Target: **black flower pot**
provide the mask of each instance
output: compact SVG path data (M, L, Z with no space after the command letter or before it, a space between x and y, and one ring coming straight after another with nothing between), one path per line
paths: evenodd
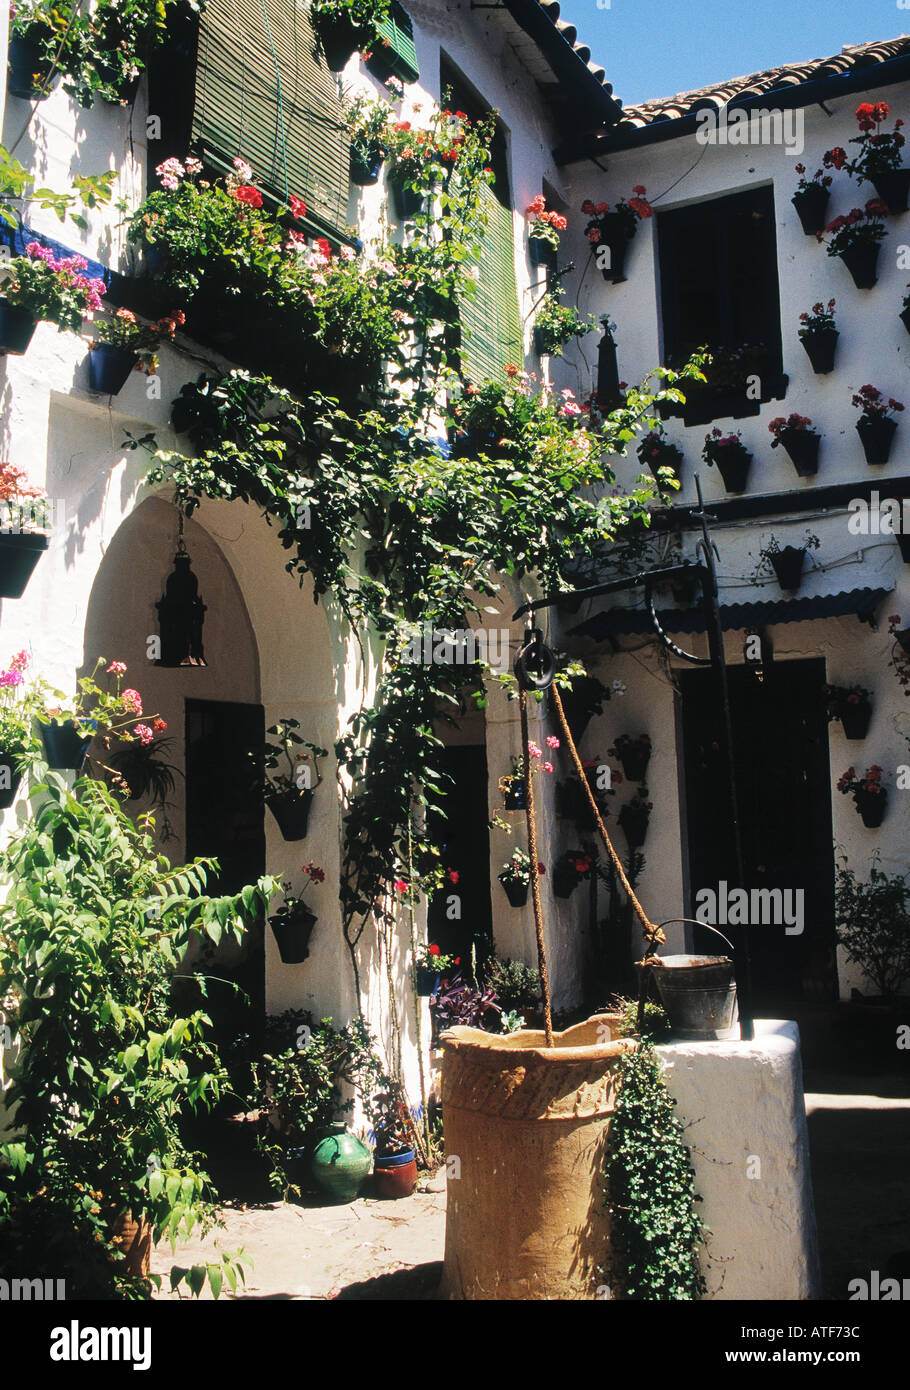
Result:
M649 453L644 460L655 479L658 480L658 469L662 467L670 467L676 479L680 480L683 454L676 446L664 443L655 447L654 453Z
M817 473L820 438L814 431L798 430L791 434L782 441L783 446L794 465L798 475L802 477L812 476Z
M813 235L824 230L826 219L826 210L830 196L830 189L816 186L796 193L791 200L798 214L805 235Z
M39 560L48 548L48 537L44 534L21 532L17 533L0 533L0 598L17 599L21 597Z
M856 427L861 439L867 463L871 465L882 465L888 462L893 438L897 428L897 422L888 416L873 420L861 420L857 422Z
M525 799L525 790L523 781L518 781L513 783L509 791L504 794L504 805L506 810L516 811L525 810L526 806Z
M580 881L578 874L570 866L557 864L552 874L553 891L556 896L564 899L570 897Z
M833 369L839 331L829 329L800 339L812 365L813 371L817 374L829 374Z
M398 217L401 221L412 220L418 215L422 208L424 199L422 194L397 179L391 179L390 184L394 202Z
M510 905L514 908L523 908L527 902L530 885L506 879L500 874L499 879Z
M880 827L884 819L887 803L887 792L883 790L880 794L874 794L857 792L854 799L864 824L866 828L876 829Z
M786 546L768 557L782 590L795 591L800 586L804 565L806 552L805 548Z
M0 351L9 355L24 355L27 351L36 327L37 321L30 311L22 307L10 305L5 298L0 298Z
M634 810L625 805L619 813L618 821L624 832L628 847L632 851L639 849L645 843L649 821L649 813L644 810Z
M53 719L49 724L40 726L49 768L56 770L64 770L81 771L86 758L92 737L81 737L73 720L65 720L62 724ZM85 721L86 726L96 727L94 721Z
M910 169L900 169L882 172L871 176L871 181L881 199L887 206L890 214L894 215L906 212L908 208L908 193L910 193Z
M723 480L726 491L734 493L742 493L746 487L752 460L752 455L747 451L738 449L734 451L728 448L721 451L717 458L717 466Z
M9 41L7 89L10 94L25 100L44 100L61 79L59 71L49 78L46 61L42 58L39 46L24 36L12 36Z
M868 732L872 714L872 705L867 699L856 703L844 704L840 718L845 737L849 740L861 740L865 738Z
M327 66L334 72L341 72L359 45L359 33L346 17L329 20L320 20L318 24L318 35L320 44Z
M16 759L13 754L0 750L0 805L0 810L5 810L12 806L21 780L21 774L16 769ZM4 785L8 781L9 785Z
M89 382L91 390L100 394L115 395L119 393L137 364L137 355L130 349L107 343L97 343L91 349L89 355Z
M309 943L317 918L307 907L301 905L287 913L277 914L269 919L278 947L282 962L288 964L300 964L309 956Z
M602 269L603 279L614 284L626 281L625 262L630 239L625 218L618 214L610 213L601 218L601 239L596 247L607 246L610 251L610 267Z
M433 995L439 982L439 972L430 967L418 965L415 970L416 994L421 997L429 997Z
M634 746L620 752L620 758L625 776L628 782L640 784L644 781L651 754L650 747Z
M369 157L363 157L352 148L350 158L350 177L353 184L363 187L374 185L378 183L384 161L384 154L379 150L371 151Z
M910 655L910 628L895 632L894 635L895 640L904 652Z
M905 563L910 563L910 534L899 532L894 535L897 542L903 559Z
M286 790L266 795L265 803L273 814L285 841L298 841L306 838L314 790L291 788Z
M879 243L862 243L847 248L840 253L840 258L851 274L857 289L871 289L877 282L877 265L880 248Z
M530 262L533 267L544 268L550 271L555 271L557 267L557 248L544 238L530 236L528 241Z
M910 307L908 307L903 310L899 316L904 324L906 329L910 334Z

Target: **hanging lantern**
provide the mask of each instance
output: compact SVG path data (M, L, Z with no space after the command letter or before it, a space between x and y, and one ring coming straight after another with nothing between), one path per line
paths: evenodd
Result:
M183 513L179 517L177 550L174 560L174 569L167 579L164 596L155 604L159 617L161 655L156 664L163 667L207 667L203 652L202 631L206 607L198 593L198 578L191 572L190 561L183 538Z

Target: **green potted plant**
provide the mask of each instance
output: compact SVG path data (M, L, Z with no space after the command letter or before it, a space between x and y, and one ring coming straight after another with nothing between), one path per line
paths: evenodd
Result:
M504 890L510 905L514 908L520 908L526 905L531 882L531 863L527 852L515 846L509 859L502 867L497 877ZM545 873L545 866L539 862L537 867L539 876Z
M830 238L826 244L827 254L832 257L839 257L850 272L857 289L871 289L877 282L877 265L880 248L886 233L882 217L888 215L888 209L880 198L869 199L863 209L855 208L850 213L834 218L823 230ZM824 244L824 233L818 232L817 240Z
M322 780L318 765L318 759L328 756L328 751L302 739L297 732L300 727L299 720L281 719L267 731L273 740L264 744L266 774L264 799L286 841L298 841L306 838L310 812L315 790Z
M387 141L387 161L389 182L399 217L403 220L414 220L426 206L428 199L448 184L468 143L468 135L473 127L465 113L433 108L427 127L415 127L411 121L401 120L390 124ZM475 126L475 133L483 139L483 126Z
M889 116L890 108L886 102L864 102L858 106L855 112L860 134L849 142L859 146L858 154L847 166L849 172L860 184L868 180L873 184L887 211L893 215L906 212L910 187L910 170L901 167L905 142L902 132L903 120L896 119L893 132L881 131L880 126Z
M363 94L359 94L345 106L345 127L351 142L350 167L351 179L354 184L360 186L370 186L378 182L385 157L392 120L392 113L387 103L375 100Z
M782 590L795 592L800 586L806 556L809 550L818 550L820 543L819 538L807 531L804 537L804 544L799 547L790 545L782 547L776 537L772 535L767 542L759 551L758 574L764 569L772 569Z
M77 695L71 700L61 691L52 689L43 681L39 681L37 692L40 702L36 711L49 767L58 770L81 771L93 738L98 737L106 748L110 748L112 740L152 742L156 727L167 727L159 716L144 714L141 695L133 688L122 689L127 664L116 660L108 664L104 674L113 677L113 689L104 689L96 680L106 658L98 658L91 676L79 678Z
M609 750L609 756L619 758L622 764L624 775L629 782L639 783L644 781L652 750L652 744L649 736L645 733L635 736L624 734L620 735Z
M441 978L447 975L460 964L460 958L443 953L437 944L431 943L415 952L414 969L415 986L417 995L421 997L428 997L433 994Z
M9 462L0 462L0 598L18 598L22 595L41 556L46 552L49 542L49 504L43 490L29 485L24 471L16 468Z
M702 457L709 466L717 465L727 491L739 493L745 490L753 456L743 443L740 431L725 434L716 426L705 438Z
M42 0L17 0L10 8L10 17L7 88L11 95L30 101L44 100L59 82L65 62L84 50L87 22L72 0L63 0L59 5L49 6Z
M134 369L150 374L156 373L158 366L158 351L162 342L172 342L177 328L186 323L185 313L176 310L152 323L143 326L129 309L121 308L109 319L100 320L93 325L95 340L90 344L89 371L90 389L101 394L117 395Z
M534 339L535 351L539 356L550 355L561 356L565 345L574 337L581 337L594 330L597 325L593 316L584 319L573 306L560 306L559 299L563 292L560 286L544 296L537 310L534 325Z
M416 1154L413 1145L413 1120L400 1088L387 1077L389 1088L374 1095L368 1105L374 1143L373 1173L376 1192L381 1197L393 1199L409 1196L413 1193L417 1180Z
M825 173L825 169L835 167L833 163L834 151L828 151L823 158L824 169L819 169L810 179L806 178L806 166L800 163L795 166L795 171L799 176L797 190L791 200L798 214L805 235L814 235L823 229L825 211L829 200L832 175Z
M871 692L862 686L856 685L842 686L829 684L824 687L827 714L829 722L840 719L845 737L850 740L860 740L865 738L868 732L872 713Z
M881 391L873 385L865 384L852 397L852 405L862 411L855 427L861 438L867 463L871 465L887 464L897 424L894 414L904 411L904 405L893 398L886 399Z
M207 1111L220 1100L227 1076L214 1048L203 989L196 977L175 978L193 943L244 938L244 918L265 911L274 883L265 878L230 897L212 898L203 892L207 874L218 869L211 859L174 867L157 853L152 825L135 825L100 782L84 778L72 792L50 773L33 814L13 835L0 860L4 891L0 914L0 963L6 1020L19 1037L27 1064L16 1069L5 1100L16 1113L20 1133L0 1146L0 1247L19 1269L24 1250L40 1248L72 1299L149 1297L146 1259L150 1244L204 1232L217 1222L215 1195L198 1155L187 1150L182 1132L190 1116ZM209 1265L171 1274L175 1284L186 1278L197 1294L207 1278L216 1297L224 1279L235 1288L238 1270L232 1257L216 1256ZM183 990L181 1007L175 1007L173 990ZM130 1256L122 1247L132 1231Z
M798 335L809 358L814 372L818 374L829 374L833 369L838 337L834 314L835 301L832 297L826 304L818 302L813 305L811 312L800 313L800 324Z
M553 869L552 881L554 894L561 898L569 898L581 881L590 879L595 869L595 861L590 853L580 850L572 850L564 853Z
M581 204L581 211L589 217L584 236L601 259L603 247L607 249L606 264L600 265L604 279L615 284L626 281L625 262L628 246L635 234L640 220L652 218L653 210L645 195L646 188L636 184L629 199L620 199L612 209L606 202L595 203L588 198Z
M810 428L812 422L809 417L804 417L795 412L786 417L777 417L769 423L768 428L773 436L771 448L783 446L794 465L798 475L802 477L813 476L818 470L818 457L820 437L816 431Z
M883 770L880 765L871 765L860 778L852 766L842 774L837 783L837 790L843 794L852 796L866 828L877 828L881 826L887 806L887 788L882 784Z
M622 806L618 815L618 822L624 832L630 851L637 851L645 842L653 804L648 799L647 787L641 786L636 791L631 799Z
M341 71L355 51L368 48L375 39L379 25L388 18L391 0L312 0L312 14L316 30L327 65L334 71Z
M26 762L40 753L40 744L34 736L34 696L27 685L24 672L29 662L29 654L23 650L12 657L6 670L0 672L0 810L8 809L14 802Z
M644 436L637 447L636 453L639 460L643 465L648 467L657 482L662 485L667 481L660 469L669 469L674 479L680 481L683 454L681 450L667 439L662 426L657 426Z
M881 870L879 855L873 854L868 882L860 881L849 867L845 856L836 869L835 925L837 939L849 958L877 988L880 1000L884 1003L896 998L903 984L910 976L910 886L905 875L888 875Z
M277 910L269 919L278 947L281 960L283 964L300 964L309 957L309 944L313 929L318 919L304 900L303 894L311 883L320 884L325 881L325 872L310 861L301 869L307 880L299 895L292 893L290 883L283 883L284 898Z
M38 320L53 322L59 330L79 331L85 319L101 308L105 287L103 281L83 275L89 264L83 256L75 255L57 260L50 249L33 240L26 247L26 254L0 265L0 272L4 277L0 302L0 349L13 356L26 353Z

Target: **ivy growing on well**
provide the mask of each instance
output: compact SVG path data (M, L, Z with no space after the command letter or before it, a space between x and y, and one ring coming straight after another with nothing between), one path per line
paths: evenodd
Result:
M700 1299L706 1288L699 1262L699 1252L705 1237L705 1226L695 1209L694 1170L673 1099L668 1093L660 1062L650 1041L642 1040L637 1048L621 1058L618 1096L611 1126L607 1170L607 1202L613 1221L614 1245L623 1274L620 1297L636 1301L672 1301Z

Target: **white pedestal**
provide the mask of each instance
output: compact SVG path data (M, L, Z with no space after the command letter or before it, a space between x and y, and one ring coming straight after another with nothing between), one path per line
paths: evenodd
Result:
M798 1026L789 1021L757 1020L754 1041L675 1042L657 1048L692 1155L701 1217L711 1233L702 1257L708 1299L809 1300L821 1295Z

